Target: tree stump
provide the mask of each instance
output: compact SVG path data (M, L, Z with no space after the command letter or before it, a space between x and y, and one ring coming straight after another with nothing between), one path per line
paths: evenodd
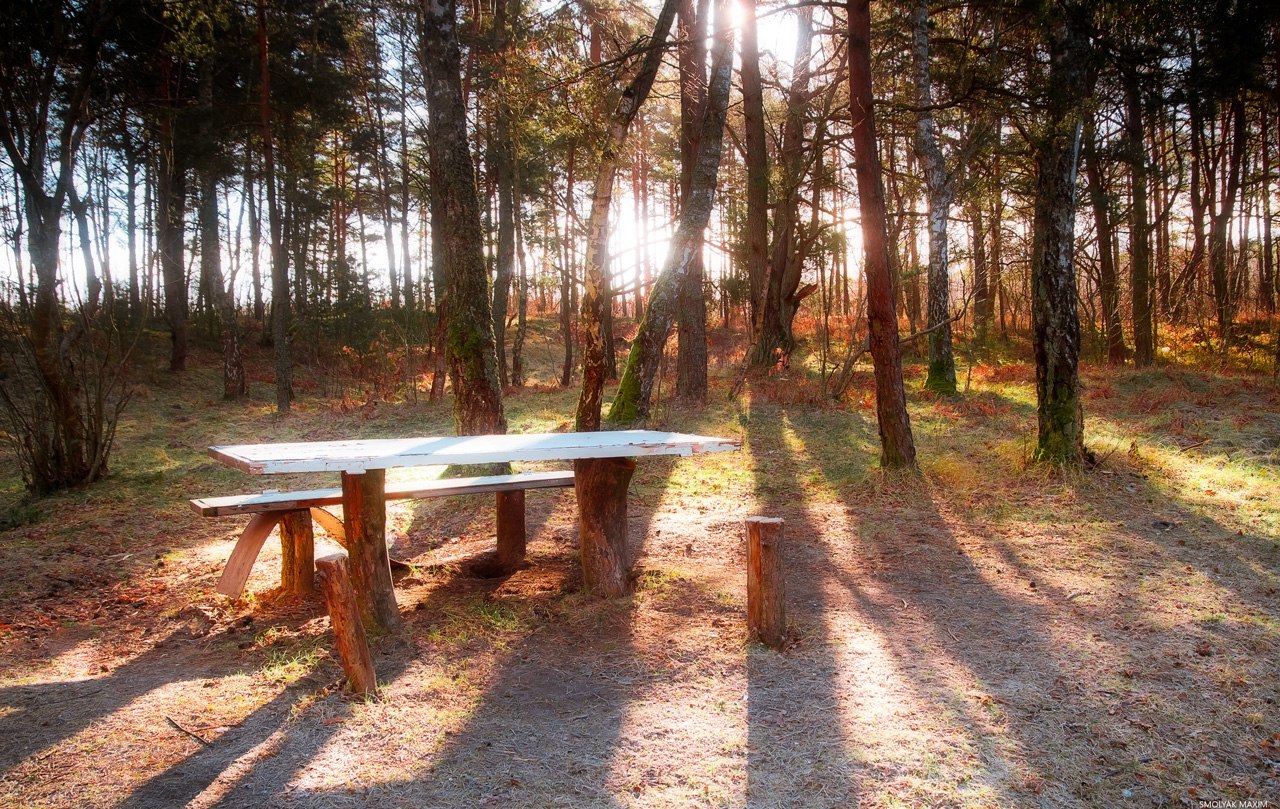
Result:
M748 545L747 607L749 635L773 648L781 648L786 636L785 593L782 554L784 520L776 518L755 517L745 520Z
M607 597L626 595L630 588L631 561L628 540L628 513L627 492L636 464L628 458L575 459L575 490L579 514L580 536L580 553L586 589Z
M521 490L496 493L497 568L502 575L514 572L524 563L527 545L525 514L525 492Z
M388 631L398 630L402 624L395 597L385 539L385 470L378 469L360 473L342 473L344 513L343 519L347 550L350 558L350 574L360 616L366 625Z
M315 560L316 578L323 592L334 635L337 652L352 691L367 696L375 696L377 692L376 673L349 572L348 555L343 553L333 553Z
M287 592L300 595L308 595L315 592L314 579L314 536L311 515L308 510L288 511L280 522L280 530L282 554L281 559L281 586Z

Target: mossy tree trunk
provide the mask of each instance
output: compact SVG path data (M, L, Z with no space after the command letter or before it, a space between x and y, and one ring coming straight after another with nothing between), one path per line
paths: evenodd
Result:
M1037 460L1060 465L1079 465L1088 457L1083 438L1083 420L1078 374L1080 335L1074 255L1075 193L1083 123L1082 108L1087 92L1088 39L1079 17L1084 13L1073 5L1046 22L1049 55L1048 102L1043 131L1037 145L1037 170L1032 243L1031 288L1038 419Z
M454 394L454 413L457 432L462 435L504 433L506 428L496 357L487 268L484 260L479 201L461 84L460 51L456 32L456 0L423 0L422 9L421 52L429 116L430 180L438 199L440 257L445 266L446 356Z
M587 249L580 326L583 342L583 382L575 419L575 428L580 431L598 430L601 422L603 386L607 373L607 354L613 347L607 344L603 326L605 308L611 306L607 281L608 221L617 169L631 124L649 93L661 63L666 41L680 0L666 0L656 22L645 57L638 71L617 100L601 150L588 221ZM562 295L561 307L568 307L567 289Z
M715 17L715 45L706 111L703 117L700 146L688 194L683 203L679 225L670 245L665 265L654 282L644 315L624 368L617 392L607 419L613 424L624 424L647 418L659 366L677 311L680 290L701 248L702 236L710 217L721 158L733 63L732 30L729 25L727 5L723 2L717 6Z

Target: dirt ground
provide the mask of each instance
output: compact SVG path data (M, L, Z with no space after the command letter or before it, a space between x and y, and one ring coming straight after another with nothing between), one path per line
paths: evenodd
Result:
M344 695L323 609L277 593L279 549L269 542L243 599L231 602L212 589L244 519L200 519L185 504L189 497L327 483L312 475L257 480L220 466L203 452L212 443L449 432L448 403L397 402L307 390L294 416L272 416L265 357L248 406L217 402L218 379L194 371L182 381L151 373L123 423L110 480L31 504L6 458L0 563L0 807L683 807L1022 807L1203 806L1215 799L1280 803L1280 389L1267 377L1173 369L1086 372L1086 430L1102 466L1066 476L1025 462L1035 430L1031 367L1017 360L973 368L967 394L940 400L911 385L910 405L924 473L917 477L879 472L874 414L863 379L845 404L826 403L801 369L727 397L728 366L719 370L706 408L661 405L656 427L741 438L741 453L641 461L632 489L630 528L638 565L635 595L609 602L581 592L572 490L529 493L530 566L504 580L469 577L464 561L492 547L493 503L484 497L393 504L388 519L396 556L414 564L396 583L406 631L373 641L383 699L365 702ZM746 642L744 516L784 517L789 646L780 653ZM576 392L540 385L507 398L512 431L565 430Z

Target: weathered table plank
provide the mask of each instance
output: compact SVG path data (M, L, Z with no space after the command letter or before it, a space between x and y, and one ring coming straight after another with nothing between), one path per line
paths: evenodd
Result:
M332 471L358 473L370 470L430 465L462 465L665 455L689 456L695 453L730 451L740 449L740 442L728 439L659 431L631 430L581 433L520 434L264 444L210 447L210 454L222 462L252 474L266 474Z

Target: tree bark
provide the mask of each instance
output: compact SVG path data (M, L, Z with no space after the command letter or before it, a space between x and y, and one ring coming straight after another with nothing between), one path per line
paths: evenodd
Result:
M207 157L199 172L200 196L199 222L200 228L201 274L208 284L207 292L218 315L223 353L223 397L227 400L237 400L246 394L246 382L240 336L235 307L234 290L227 287L221 268L221 258L217 191L218 177ZM203 114L199 124L201 139L209 149L213 137L210 124L213 114L213 67L209 59L204 59L200 67L199 101Z
M1048 80L1049 99L1044 132L1037 146L1037 172L1033 227L1031 272L1033 328L1039 431L1036 459L1060 465L1080 465L1087 457L1083 436L1083 418L1078 378L1080 337L1074 257L1075 194L1082 125L1082 108L1087 92L1088 38L1078 18L1081 10L1073 6L1046 24L1050 64Z
M441 249L447 275L444 296L448 306L446 354L454 393L454 418L459 435L505 433L506 424L498 375L487 268L484 257L479 203L460 76L460 51L456 32L456 0L425 0L422 5L421 57L426 79L430 146L430 180L439 198Z
M768 279L768 216L769 168L763 102L763 91L760 72L755 0L744 0L742 5L741 78L743 103L746 182L746 231L747 271L750 293L750 338L757 341L761 333Z
M882 450L881 465L886 468L915 468L916 456L903 385L894 282L890 269L883 183L875 129L870 52L870 0L848 0L849 71L854 155L864 249L864 267L867 283L867 314L876 385L877 413Z
M494 101L495 109L494 137L491 149L493 156L498 202L498 224L496 258L493 292L492 315L496 362L500 387L505 387L508 381L505 345L508 304L515 266L515 204L514 193L516 169L512 139L512 117L509 102L498 90ZM519 0L497 0L494 22L494 50L500 70L510 46L512 21L518 19L520 11Z
M915 147L924 171L927 206L927 228L929 239L929 261L927 275L927 318L929 361L925 387L943 395L955 394L957 387L952 342L949 290L948 246L947 227L954 186L945 164L932 111L933 101L928 36L928 0L916 0L914 15L912 58L915 76L917 112Z
M1099 154L1101 144L1097 139L1094 125L1090 120L1088 133L1089 147L1085 162L1090 194L1090 199L1095 218L1099 267L1099 290L1101 306L1103 311L1103 329L1109 364L1117 366L1125 364L1126 352L1121 318L1116 265L1116 247L1110 201ZM1134 300L1137 301L1138 292L1136 264L1134 270Z
M681 34L679 42L681 137L681 185L682 203L689 193L694 165L699 149L701 122L705 112L707 95L706 61L707 53L705 41L710 0L682 0L680 4L680 20ZM680 287L677 317L677 369L676 396L694 400L706 399L707 384L706 301L703 287L704 279L703 246L700 242L694 250L693 260ZM705 234L699 233L696 238L701 240Z
M1219 333L1224 349L1229 346L1235 314L1235 295L1230 282L1228 262L1228 240L1231 220L1240 186L1245 145L1247 138L1247 126L1243 96L1237 95L1230 103L1230 154L1225 170L1226 174L1224 192L1217 208L1210 215L1207 247L1210 266L1210 276Z
M575 417L575 428L579 431L599 430L601 420L603 384L607 373L606 353L614 349L606 343L602 326L605 308L611 306L605 277L608 258L608 220L618 165L631 124L649 94L661 62L670 28L680 0L666 0L659 14L642 65L616 103L601 150L588 221L587 248L580 326L583 337L583 383ZM567 306L567 301L562 299L561 306Z
M721 158L733 60L732 29L728 23L727 4L721 3L716 12L714 52L707 104L703 119L699 153L690 185L690 191L683 203L679 225L670 245L664 267L653 285L645 311L621 378L618 391L610 408L608 420L616 424L633 422L649 415L652 393L659 366L676 314L679 292L701 248L703 233L710 218Z
M804 169L804 129L811 71L812 39L812 7L803 7L796 11L797 30L792 82L788 92L787 113L783 126L780 162L782 181L781 197L775 208L764 304L759 335L750 360L757 367L769 367L787 358L794 347L792 327L798 304L794 297L800 283L802 269L797 258L795 230Z
M292 397L292 366L289 343L290 313L290 288L288 274L288 253L283 234L283 226L280 206L277 198L273 124L271 102L269 47L266 20L266 0L257 0L257 37L260 78L259 85L259 116L262 144L271 247L271 328L275 365L277 413L288 413Z
M179 373L185 370L188 347L188 295L184 257L184 221L186 190L186 173L176 141L173 105L173 57L165 53L160 60L159 90L162 106L159 112L157 197L156 236L164 288L165 315L169 326L171 343L170 372Z
M989 289L991 284L986 243L987 231L982 211L982 204L973 204L971 211L971 226L972 230L971 243L973 255L974 289L973 297L974 307L975 340L980 344L985 343L989 336L992 317L992 304Z
M1147 367L1154 362L1153 300L1151 278L1151 256L1150 233L1147 198L1147 170L1141 90L1135 76L1128 76L1125 82L1125 119L1126 157L1129 165L1132 199L1131 218L1130 251L1135 367ZM1109 358L1112 364L1123 364L1125 351L1122 334L1109 336ZM1112 304L1116 310L1114 320L1119 331L1118 294L1113 292L1115 299ZM1105 298L1103 302L1108 319L1113 316Z

